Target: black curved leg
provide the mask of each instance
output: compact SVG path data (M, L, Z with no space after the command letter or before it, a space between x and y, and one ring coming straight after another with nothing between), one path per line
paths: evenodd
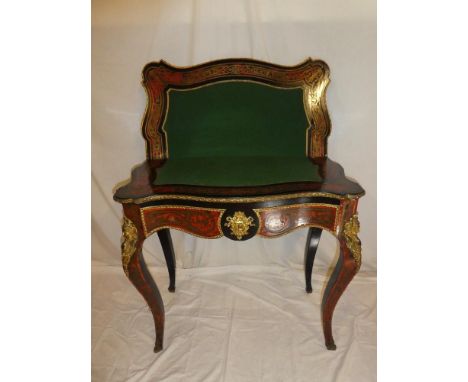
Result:
M168 289L171 293L175 291L175 258L173 246L172 241L170 234L170 230L166 228L167 229L162 229L157 231L158 236L161 244L166 261L167 266L170 279L170 284Z
M311 278L313 265L318 245L321 237L322 229L314 227L310 227L308 233L306 243L304 258L304 267L305 275L306 293L312 293L312 285Z

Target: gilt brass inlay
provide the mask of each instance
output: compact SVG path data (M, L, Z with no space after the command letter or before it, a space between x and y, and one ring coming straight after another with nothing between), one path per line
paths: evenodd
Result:
M361 263L361 242L357 235L360 229L360 225L357 214L355 214L345 223L343 232L346 242L347 246L351 252L356 264L356 273L360 269Z
M227 81L237 81L254 82L273 87L284 89L301 87L305 90L303 98L305 110L309 122L306 152L309 157L320 157L326 154L326 138L330 131L330 123L325 98L325 91L329 81L329 68L323 61L309 59L298 65L286 67L256 60L242 59L223 61L212 61L200 65L185 67L179 67L171 65L163 61L147 64L143 71L143 83L147 94L147 104L142 124L142 129L146 144L148 159L168 159L168 148L167 135L164 128L165 120L169 111L169 90L173 88L189 90L206 86L216 82Z
M153 230L149 231L148 230L145 213L147 212L149 214L153 211L164 210L168 208L171 209L189 210L208 211L213 211L220 212L219 216L217 220L217 225L219 234L215 236L211 236L210 238L218 238L223 236L222 232L221 223L222 212L224 212L224 209L214 208L195 207L191 206L171 205L159 205L157 206L152 206L144 207L140 209L140 214L142 222L145 238L148 237L155 232L165 228L174 229L202 238L207 238L206 236L200 235L192 231L176 225L172 224L165 224L152 229Z
M121 245L122 257L122 263L124 271L127 277L129 276L128 265L134 253L135 253L138 236L137 228L131 220L126 217L123 218L122 233L122 241Z
M212 197L175 194L168 194L152 195L144 197L123 199L118 200L119 203L134 203L138 204L160 200L184 200L208 202L214 202L225 203L223 202L234 203L263 202L308 197L324 197L342 200L354 199L362 197L365 193L351 194L342 195L324 192L302 192L300 193L283 194L264 196L227 197Z
M248 217L241 211L236 211L232 217L231 216L227 216L225 226L231 229L231 233L239 240L241 240L243 236L247 235L250 227L255 226L253 217Z

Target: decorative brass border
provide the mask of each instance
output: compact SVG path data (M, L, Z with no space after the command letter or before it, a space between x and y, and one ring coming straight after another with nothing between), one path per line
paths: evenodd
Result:
M324 157L327 153L327 139L331 131L331 123L327 107L325 94L329 83L329 74L327 70L322 78L317 79L314 83L310 84L306 81L307 85L304 85L303 90L303 98L304 106L309 125L308 129L306 130L307 154L310 158L319 157Z
M337 194L322 192L301 192L303 193L284 194L264 196L257 196L235 197L230 198L228 197L207 197L190 195L172 194L153 195L139 198L130 198L118 201L123 204L130 203L140 204L152 201L169 199L176 200L183 200L219 203L241 203L260 202L276 200L294 199L304 197L325 197L342 200L354 199L359 198L365 194L363 193L355 194L337 195Z
M121 251L122 263L124 271L127 277L129 276L128 266L132 257L136 250L136 245L138 238L138 231L135 225L131 220L124 216L123 221L122 228Z
M202 236L176 226L166 225L156 228L148 232L144 215L144 211L149 209L153 210L157 210L171 208L185 210L198 210L213 211L220 212L217 222L218 229L220 233L219 235L210 237L209 238L218 238L223 236L221 225L221 218L225 210L225 209L187 206L173 205L159 205L157 206L149 206L140 208L140 214L142 222L143 230L146 238L152 235L153 233L165 228L176 229L194 236L207 239L208 237Z
M258 60L237 58L225 60L217 60L189 67L179 67L171 65L164 61L147 63L142 72L142 82L147 94L147 104L142 122L142 130L146 145L148 159L167 159L167 143L164 130L161 128L164 121L162 117L167 115L168 97L166 91L172 86L178 86L195 87L209 82L213 83L225 80L250 80L256 82L269 84L284 88L301 87L305 90L303 99L306 115L310 125L306 132L307 137L308 157L320 157L326 155L326 141L331 129L331 125L325 98L325 94L329 81L329 68L325 62L309 58L295 66L283 66Z
M343 234L345 238L347 246L351 252L353 257L356 264L356 273L360 269L361 263L361 242L357 235L360 229L360 225L357 214L352 215L344 225Z

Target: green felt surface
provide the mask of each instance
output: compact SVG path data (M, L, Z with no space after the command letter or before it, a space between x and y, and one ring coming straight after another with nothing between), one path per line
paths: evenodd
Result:
M169 158L245 156L304 156L306 152L306 131L308 124L304 108L302 89L281 89L258 83L239 81L217 83L191 90L180 90L170 89L169 94L169 111L163 128L167 132Z
M173 184L180 184L200 186L240 187L245 186L257 186L281 183L315 181L320 182L321 178L318 173L318 167L305 157L236 157L214 158L191 158L168 160L158 171L154 185Z
M303 103L303 89L279 89L259 83L240 81L232 81L213 84L196 89L184 90L170 89L169 94L169 109L164 126L168 142L168 160L159 171L154 184L179 184L209 186L255 186L289 182L312 181L321 181L316 168L306 156L306 132L308 125Z

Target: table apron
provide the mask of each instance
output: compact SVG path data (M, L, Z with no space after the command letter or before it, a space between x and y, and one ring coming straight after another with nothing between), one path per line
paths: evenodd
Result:
M269 238L280 236L302 227L318 227L329 231L333 233L337 233L341 219L343 206L317 203L312 203L263 208L253 208L254 213L258 216L259 226L254 228L257 235ZM221 220L226 209L175 205L159 205L140 208L141 217L145 238L158 230L165 228L177 229L199 237L208 238L217 238L223 236L223 231L221 225Z

